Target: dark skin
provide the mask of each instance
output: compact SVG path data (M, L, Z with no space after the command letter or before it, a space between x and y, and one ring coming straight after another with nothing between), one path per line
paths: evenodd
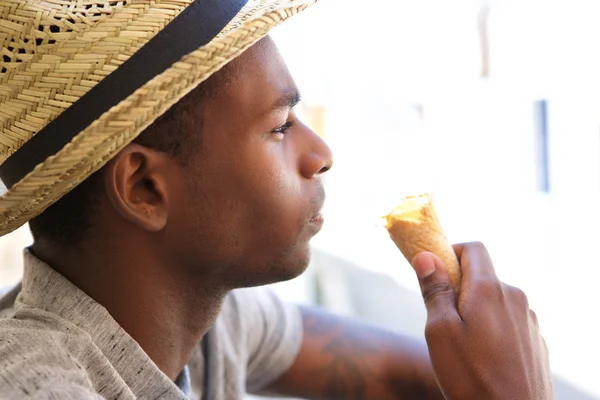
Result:
M191 128L202 126L189 161L184 164L168 155L137 144L130 144L103 168L103 189L93 227L76 248L64 249L50 242L36 241L33 251L109 310L112 316L140 345L164 373L174 380L190 358L191 352L216 319L225 296L231 289L267 284L297 277L307 267L310 255L308 242L321 228L320 210L325 197L320 176L332 166L332 153L323 141L297 118L293 108L298 99L298 91L273 42L267 37L224 68L229 80L219 84L219 90L188 116ZM492 309L499 317L478 329L465 333L436 321L433 304L445 304L446 316L480 300L487 294L477 289L477 280L465 278L466 292L474 295L456 301L443 265L434 277L421 280L430 318L427 333L429 346L411 339L313 309L303 308L304 336L301 351L294 365L268 390L272 393L316 399L419 399L466 398L467 389L456 388L454 369L460 360L469 360L472 370L463 371L462 386L487 389L488 394L509 385L530 388L527 379L517 374L498 374L505 379L481 381L480 371L494 371L488 355L515 350L505 343L492 348L472 346L512 319L503 300L513 295L488 297L488 308L473 310L473 319ZM525 338L525 326L530 333L530 310L524 306L518 309L514 335L529 353L503 361L544 375L542 350L533 347L537 331ZM493 270L492 265L472 257L485 252L481 248L465 246L462 260L465 271ZM451 348L436 346L441 336L450 338ZM509 398L545 398L533 389L527 393L541 396ZM418 275L425 256L414 264Z

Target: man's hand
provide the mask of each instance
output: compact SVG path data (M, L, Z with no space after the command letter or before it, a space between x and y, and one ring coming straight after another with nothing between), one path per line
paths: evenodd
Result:
M433 368L439 385L446 399L451 400L476 399L547 400L553 398L547 347L540 334L536 316L529 308L527 297L521 290L502 283L497 277L487 251L483 245L475 243L454 246L459 258L463 275L460 296L456 295L446 269L441 260L431 253L420 253L414 258L412 263L419 279L427 310L426 338Z

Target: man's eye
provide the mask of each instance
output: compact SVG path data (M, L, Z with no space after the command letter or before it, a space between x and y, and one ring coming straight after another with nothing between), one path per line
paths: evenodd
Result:
M273 130L272 132L276 134L286 134L289 128L293 126L294 124L294 122L293 121L289 121L287 122L281 126Z

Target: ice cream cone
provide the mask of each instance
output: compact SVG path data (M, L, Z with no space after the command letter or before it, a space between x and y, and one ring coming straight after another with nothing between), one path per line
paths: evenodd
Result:
M418 196L405 198L386 218L386 227L392 239L407 260L411 262L415 255L426 250L435 254L445 263L457 293L460 288L461 273L459 262L454 251L441 226L431 195L427 194Z

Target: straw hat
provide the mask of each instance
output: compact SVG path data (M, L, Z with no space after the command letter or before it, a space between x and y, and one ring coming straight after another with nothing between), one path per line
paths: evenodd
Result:
M0 38L3 42L0 78L0 177L7 189L0 197L0 236L12 231L36 216L106 163L170 107L215 72L262 38L275 26L314 3L315 0L0 0Z

